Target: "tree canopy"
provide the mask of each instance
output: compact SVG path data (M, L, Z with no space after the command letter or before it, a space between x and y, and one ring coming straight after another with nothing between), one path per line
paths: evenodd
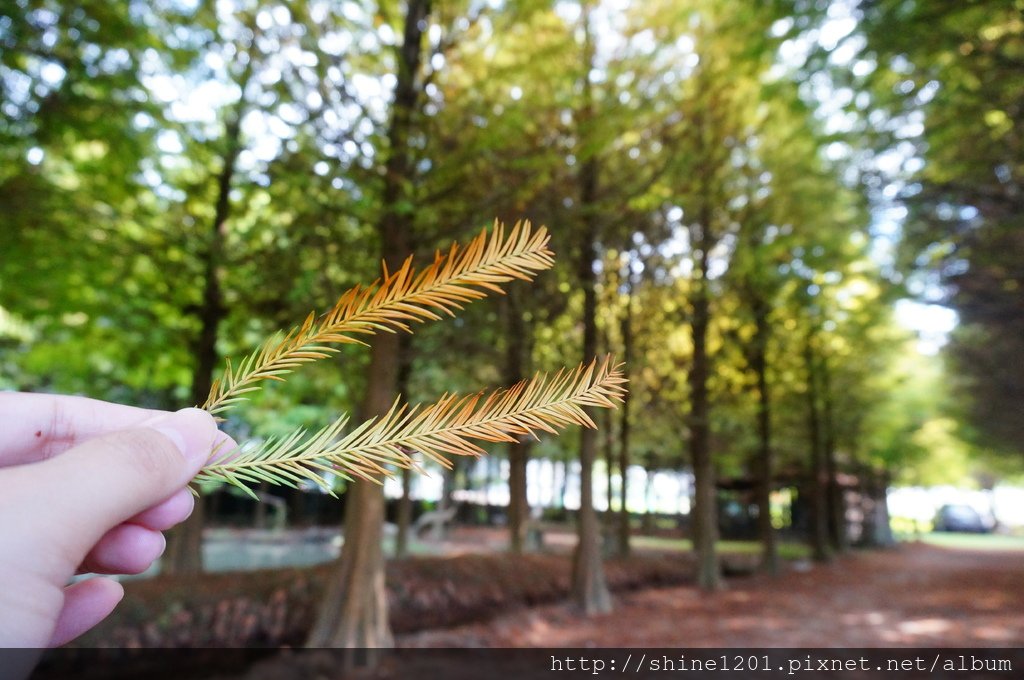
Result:
M605 353L627 357L628 400L615 415L582 414L606 429L552 440L507 437L485 451L508 460L511 544L520 551L526 542L528 460L543 460L561 474L561 499L574 478L580 534L572 590L583 611L607 611L599 522L617 522L605 545L628 552L636 471L685 470L695 478L689 523L704 589L721 584L716 544L722 489L751 489L767 570L776 569L772 496L785 485L812 508L809 529L818 558L845 547L840 477L921 484L1018 471L1024 458L1024 300L1023 27L1019 0L726 3L719 0L627 2L490 2L255 0L209 3L10 0L0 18L0 389L59 391L164 408L200 404L215 384L229 396L239 374L221 373L225 357L243 361L265 337L332 308L343 290L399 269L408 254L423 268L436 252L498 220L548 226L556 264L530 287L513 282L502 300L467 308L441 303L453 317L404 341L382 332L364 354L350 342L288 381L255 394L248 409L227 414L225 429L261 439L335 421L324 441L351 436L339 414L385 415L399 393L411 401L501 387ZM322 485L350 497L345 551L315 641L375 645L389 641L382 572L383 495L376 486L330 479ZM895 310L909 299L955 309L959 322L939 357L921 352Z

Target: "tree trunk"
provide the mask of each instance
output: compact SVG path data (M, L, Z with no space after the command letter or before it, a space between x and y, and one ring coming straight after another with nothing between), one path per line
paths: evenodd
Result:
M813 333L809 330L804 345L804 360L807 379L806 393L809 443L811 452L811 499L810 536L814 559L818 561L825 561L829 559L829 540L826 463L822 444L819 409L818 378L813 346Z
M608 555L617 555L621 553L618 538L615 506L614 475L617 463L614 429L614 415L611 409L604 409L602 413L600 429L604 435L601 444L601 449L606 471L606 508L603 514L599 513L599 517L603 517L602 522L603 533L602 538L604 553ZM608 348L607 341L604 348Z
M895 540L892 534L887 502L887 493L888 481L884 475L864 467L862 474L862 491L867 498L867 502L861 505L866 508L862 543L867 547L888 547L894 544Z
M709 251L713 244L711 236L712 209L708 179L704 177L700 203L699 223L691 227L691 247L695 250L694 285L691 326L693 349L692 365L688 377L691 402L689 447L695 480L695 493L693 509L693 541L697 562L697 583L703 591L718 590L722 585L717 552L718 528L715 470L710 448L710 432L708 390L709 362L707 347L707 335L710 322L710 303L708 287L708 271Z
M859 486L858 484L859 498L858 506L863 517L859 543L861 547L875 547L876 530L875 526L877 517L875 510L876 502L876 496L874 472L866 466L858 467Z
M306 525L307 520L305 510L306 510L305 493L300 489L291 489L288 495L288 504L289 526L294 527L301 527Z
M581 440L581 504L577 519L578 541L573 557L573 565L571 595L572 602L588 615L609 612L612 608L610 594L606 584L602 560L600 541L600 527L596 512L593 506L592 473L596 434L594 430L588 428L583 430Z
M566 498L568 490L569 480L572 471L571 466L569 461L561 461L560 466L561 472L560 483L558 487L558 503L557 507L564 509L566 506Z
M709 414L707 389L708 361L706 350L706 337L709 320L708 300L705 293L699 293L694 301L692 326L693 332L693 359L689 379L692 404L691 417L690 454L694 469L695 485L693 538L698 567L697 579L699 587L706 591L717 590L721 585L720 571L717 555L717 541L718 537L715 472L710 450Z
M642 519L642 533L647 534L653 533L654 525L654 513L652 507L652 496L653 481L655 472L649 467L645 467L645 487L644 494L645 508L644 515Z
M559 487L559 481L557 461L550 459L545 459L545 463L549 466L550 478L550 496L547 507L554 508L558 508L558 499L557 494Z
M510 551L518 555L525 550L530 511L527 494L527 466L533 441L525 438L509 446L510 473L509 484L510 495L509 516L510 538Z
M831 381L831 372L827 359L823 357L821 362L821 379L823 418L825 467L828 481L826 487L829 524L829 536L832 548L838 552L844 552L848 547L846 520L846 509L843 489L839 482L839 474L836 456L836 443L834 423L834 405Z
M349 485L346 495L347 503L343 528L344 543L315 622L306 643L308 647L383 648L392 646L393 640L388 621L382 545L384 513L383 487L370 481L355 481ZM399 361L399 340L397 335L387 333L376 336L372 342L366 396L359 413L364 418L385 413L392 405L397 385L397 369ZM351 659L353 663L375 664L377 658L371 655L364 659ZM389 267L395 263L389 258Z
M618 553L623 556L627 556L631 553L630 536L630 516L627 504L628 492L628 471L630 460L630 408L631 398L628 391L623 398L619 435L619 456L618 465L620 474L619 499L619 513L617 531L617 543ZM633 357L633 336L632 321L633 313L632 306L633 302L631 273L628 269L626 280L627 285L626 310L621 322L621 331L623 346L624 377L628 380Z
M402 494L398 504L396 541L395 546L395 558L401 558L407 557L409 553L409 537L412 524L412 506L411 491L412 471L406 468L401 470Z
M187 520L168 532L166 549L161 559L160 574L173 575L196 575L202 573L203 569L202 554L202 534L205 523L206 507L208 496L201 496L196 499L193 511Z
M587 615L611 611L611 597L605 581L600 544L601 532L597 515L593 503L593 469L597 446L597 432L590 428L582 428L580 440L580 506L577 520L578 540L574 555L571 600ZM590 229L581 250L578 273L584 289L584 309L583 313L584 331L583 352L584 360L589 361L596 352L596 295L593 263L595 259L593 230ZM588 415L594 416L594 408L587 408Z
M601 529L593 503L593 468L597 451L597 432L590 428L582 428L580 440L580 505L577 522L578 540L573 559L571 599L586 615L608 612L612 609L610 593L606 583L601 554ZM583 319L583 362L590 362L597 353L597 323L596 277L594 270L598 232L597 225L597 194L598 164L593 149L581 151L582 163L579 177L580 187L580 205L583 223L577 267L577 277L584 294ZM589 139L594 119L591 74L593 69L594 55L590 22L591 6L585 5L583 14L584 54L583 102L580 114L580 139ZM594 409L589 406L586 410L593 420Z
M893 535L891 527L891 518L889 512L887 500L887 495L889 483L889 475L883 471L878 477L876 498L877 510L876 530L877 544L886 547L890 547L894 545L896 541Z
M768 304L757 295L753 304L755 328L752 350L752 367L756 376L758 399L757 415L758 429L758 450L755 468L757 473L756 500L758 511L758 530L762 545L762 556L761 569L771 575L777 575L779 566L776 531L772 525L770 499L773 482L773 465L771 415L771 399L767 378L767 352L770 330L768 319Z
M530 511L527 490L527 468L532 442L531 437L520 437L517 441L509 444L508 452L509 462L509 501L508 516L510 539L510 552L520 555L526 548L529 517ZM520 286L509 286L508 294L503 298L507 333L504 382L510 386L524 380L532 352L531 334L527 330L520 305Z
M611 409L605 409L602 414L602 420L601 427L604 435L602 445L602 450L606 471L606 516L609 523L613 515L615 494L614 489L614 472L616 464L614 429L614 415Z
M350 485L344 528L344 544L321 608L307 641L309 647L379 648L392 646L393 640L388 622L382 546L384 511L383 487L361 480ZM391 272L399 268L407 250L411 219L405 205L411 197L407 194L413 167L409 139L422 85L418 77L422 56L422 39L430 12L431 0L410 0L407 4L402 45L397 51L398 71L388 131L388 156L386 161L382 202L383 209L378 230L381 238L383 257ZM383 333L373 338L365 399L361 411L363 418L383 414L390 408L397 390L400 343L397 334ZM349 659L352 664L374 665L379 658L372 654L363 659Z
M259 529L266 529L268 525L267 516L267 503L261 500L255 504L253 515L253 527ZM269 483L265 480L258 485L258 494L261 498L263 494L268 493L269 487Z
M226 313L220 282L220 269L222 265L227 222L231 213L230 192L241 147L240 138L240 125L244 110L242 103L224 128L226 148L221 169L217 179L217 195L214 216L205 253L203 298L197 313L200 329L193 351L195 362L191 381L190 400L193 405L201 405L207 400L212 383L214 370L218 361L216 346L219 327ZM161 573L177 575L195 575L203 572L202 547L206 496L201 496L196 502L191 517L168 533L166 550L161 563ZM243 82L248 80L248 70Z
M442 488L441 497L439 503L440 507L445 508L451 507L454 504L453 495L457 487L457 481L462 463L461 459L454 459L450 468L446 468L442 474Z
M344 541L341 553L330 578L316 619L306 642L307 647L334 647L374 649L392 647L393 641L389 625L384 574L384 559L382 549L382 530L384 514L384 498L381 487L368 481L352 483L345 495L347 504L344 525ZM373 664L376 660L372 655L364 661ZM352 659L357 663L364 660Z
M496 456L489 456L484 459L486 476L484 482L484 492L483 496L488 513L488 520L490 522L493 490L501 481L500 459Z
M395 539L394 554L396 558L402 558L408 556L409 540L409 535L412 519L412 507L411 492L412 472L407 468L403 468L400 473L402 485L402 494L398 503L397 520L397 530ZM412 336L408 334L402 334L399 340L399 346L400 357L396 388L405 403L409 403L409 383L412 371Z

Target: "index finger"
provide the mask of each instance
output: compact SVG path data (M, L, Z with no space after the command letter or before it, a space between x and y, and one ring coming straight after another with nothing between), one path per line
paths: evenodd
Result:
M0 392L0 467L35 462L56 456L84 441L109 432L131 428L166 411L122 405L83 397L32 393Z

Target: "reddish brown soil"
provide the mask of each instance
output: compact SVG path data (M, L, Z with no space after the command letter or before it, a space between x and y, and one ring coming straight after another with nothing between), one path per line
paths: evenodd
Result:
M614 613L583 620L565 603L515 611L483 623L400 636L399 646L490 647L731 647L881 647L914 646L972 647L1024 645L1024 552L976 552L946 549L916 544L883 551L857 552L824 565L794 564L776 578L757 576L730 580L726 590L704 595L692 587L650 589L619 595Z

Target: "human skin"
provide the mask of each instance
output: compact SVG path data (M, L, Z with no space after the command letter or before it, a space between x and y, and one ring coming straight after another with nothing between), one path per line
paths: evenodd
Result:
M137 408L78 397L0 392L0 647L57 647L85 632L106 617L123 597L123 587L111 578L95 577L68 585L75 573L128 574L144 572L162 553L166 545L162 532L189 517L194 501L186 486L213 451L234 448L234 442L218 431L214 418L198 408L169 412Z

